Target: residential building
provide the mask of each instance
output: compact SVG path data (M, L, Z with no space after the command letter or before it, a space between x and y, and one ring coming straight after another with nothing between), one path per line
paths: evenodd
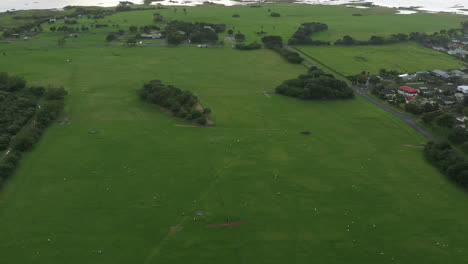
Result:
M468 94L468 85L459 85L461 86L457 86L457 90L463 93L464 94Z
M400 86L398 92L399 93L403 95L408 99L412 99L418 96L419 90L408 86Z

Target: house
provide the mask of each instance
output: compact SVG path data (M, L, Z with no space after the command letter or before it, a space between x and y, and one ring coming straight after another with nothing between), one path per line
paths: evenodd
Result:
M205 26L202 28L206 29L210 29L208 30L216 31L210 26Z
M464 94L468 94L468 86L466 85L459 85L461 86L457 86L457 90L463 93Z
M141 37L144 38L159 39L163 36L162 35L159 31L155 30L156 31L153 31L148 34L141 34Z
M468 55L468 51L464 50L460 47L458 46L462 46L463 48L463 45L458 45L456 49L448 51L448 54L455 56L458 56L463 58Z
M448 106L454 105L456 103L456 99L454 97L446 96L441 96L439 100L439 102L441 105Z
M455 93L455 97L457 101L457 103L463 103L465 95L462 93Z
M419 93L423 96L427 96L433 93L433 91L427 87L419 87L418 90L419 88Z
M403 79L405 81L407 81L415 79L418 76L416 75L411 75L406 73L398 76Z
M447 72L440 70L433 70L430 72L434 75L443 79L449 79L450 77L450 76Z
M408 86L400 86L398 92L399 93L403 95L408 99L412 99L418 96L419 90Z
M454 70L450 73L452 73L452 77L453 76L459 77L462 81L468 81L468 74L465 73L459 70Z
M50 18L49 23L54 23L58 20L54 19L51 19Z
M205 44L200 44L202 45L197 45L198 48L207 48L207 45Z

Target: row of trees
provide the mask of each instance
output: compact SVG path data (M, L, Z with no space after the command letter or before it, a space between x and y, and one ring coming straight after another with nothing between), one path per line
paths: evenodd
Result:
M330 42L326 42L317 40L312 40L311 37L312 34L327 30L328 29L328 25L323 23L315 22L311 22L309 23L304 23L302 24L288 41L289 46L290 45L330 45Z
M297 79L293 79L285 81L275 89L277 93L302 99L307 100L334 99L349 99L354 97L354 91L348 86L346 82L336 79L331 75L315 67L311 67L306 74L300 75Z
M235 48L241 50L250 50L261 49L262 47L262 45L256 42L254 42L250 44L241 44L239 43L235 45Z
M462 28L460 29L455 29L443 30L429 34L422 32L412 32L408 35L403 33L393 34L388 37L376 36L372 36L368 41L357 40L352 37L348 35L345 36L341 39L338 40L333 44L338 45L345 45L349 46L356 45L378 45L398 43L400 42L415 41L427 46L441 46L446 47L450 42L450 38L460 36L468 32L468 21L463 21L465 22L461 22Z
M148 83L144 84L143 88L139 91L139 95L142 100L161 106L171 111L176 116L188 120L193 120L202 125L206 125L207 121L207 115L212 111L206 107L202 112L196 109L196 106L200 104L197 97L189 91L183 91L180 89L171 85L165 85L159 80L153 80Z
M5 73L0 73L0 102L0 149L3 153L8 147L10 152L4 159L0 161L0 183L8 178L14 171L23 153L31 149L38 140L47 126L58 117L64 106L64 98L68 92L62 87L57 88L51 87L46 89L43 87L26 87L26 82L20 77L12 77ZM39 109L37 103L40 98L44 98L44 102ZM33 122L27 123L31 118L33 118Z
M435 124L441 127L453 128L455 124L456 119L454 115L440 110L436 110L436 111L429 112L423 115L422 117L422 121L427 124Z
M280 36L266 36L262 38L262 42L264 43L265 48L271 49L277 52L284 57L287 61L291 63L298 64L302 63L303 60L297 52L290 51L284 48L283 45L282 37Z
M432 164L438 168L453 181L458 184L464 187L468 187L468 162L458 154L458 152L454 150L448 142L444 141L445 142L434 143L436 142L428 142L424 149L424 154L427 160Z

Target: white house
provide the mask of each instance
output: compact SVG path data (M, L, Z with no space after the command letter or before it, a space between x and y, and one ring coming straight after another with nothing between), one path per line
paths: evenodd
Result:
M459 85L461 86L457 86L457 90L465 94L468 94L468 85Z

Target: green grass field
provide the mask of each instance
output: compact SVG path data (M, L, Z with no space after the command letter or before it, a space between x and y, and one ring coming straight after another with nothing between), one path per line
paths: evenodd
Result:
M417 145L426 142L421 136L398 120L361 98L344 101L303 101L274 94L276 85L307 71L302 65L291 65L271 50L239 51L228 47L203 49L192 47L135 47L95 44L82 38L67 42L64 48L57 48L51 32L36 40L1 44L0 70L25 76L31 85L63 85L70 91L62 118L69 118L70 125L53 124L45 133L34 149L23 158L16 172L0 191L0 263L204 263L332 263L464 263L468 257L468 228L467 193L450 182L424 159L421 149L404 145ZM194 128L139 100L135 90L153 78L199 94L203 105L212 109L216 126L209 128ZM198 13L206 21L218 23L222 12L229 14L242 11L241 18L257 8L227 7L190 8L189 15ZM128 17L128 24L148 22L143 11L115 15ZM307 7L311 15L320 14L326 18L325 10L351 13L347 8ZM223 223L227 220L248 222L242 226L206 228L206 225ZM284 8L304 19L307 10L285 4ZM434 15L438 19L453 25L458 16ZM170 227L184 227L180 232L171 232ZM268 98L262 93L263 88L273 97ZM299 134L307 129L312 135Z
M364 71L378 74L380 69L384 68L388 70L396 70L400 72L414 72L423 70L444 69L454 69L463 67L464 63L449 55L426 48L416 43L402 43L389 45L375 46L323 46L319 47L315 46L300 46L298 48L312 57L318 60L339 72L346 75L354 75Z

